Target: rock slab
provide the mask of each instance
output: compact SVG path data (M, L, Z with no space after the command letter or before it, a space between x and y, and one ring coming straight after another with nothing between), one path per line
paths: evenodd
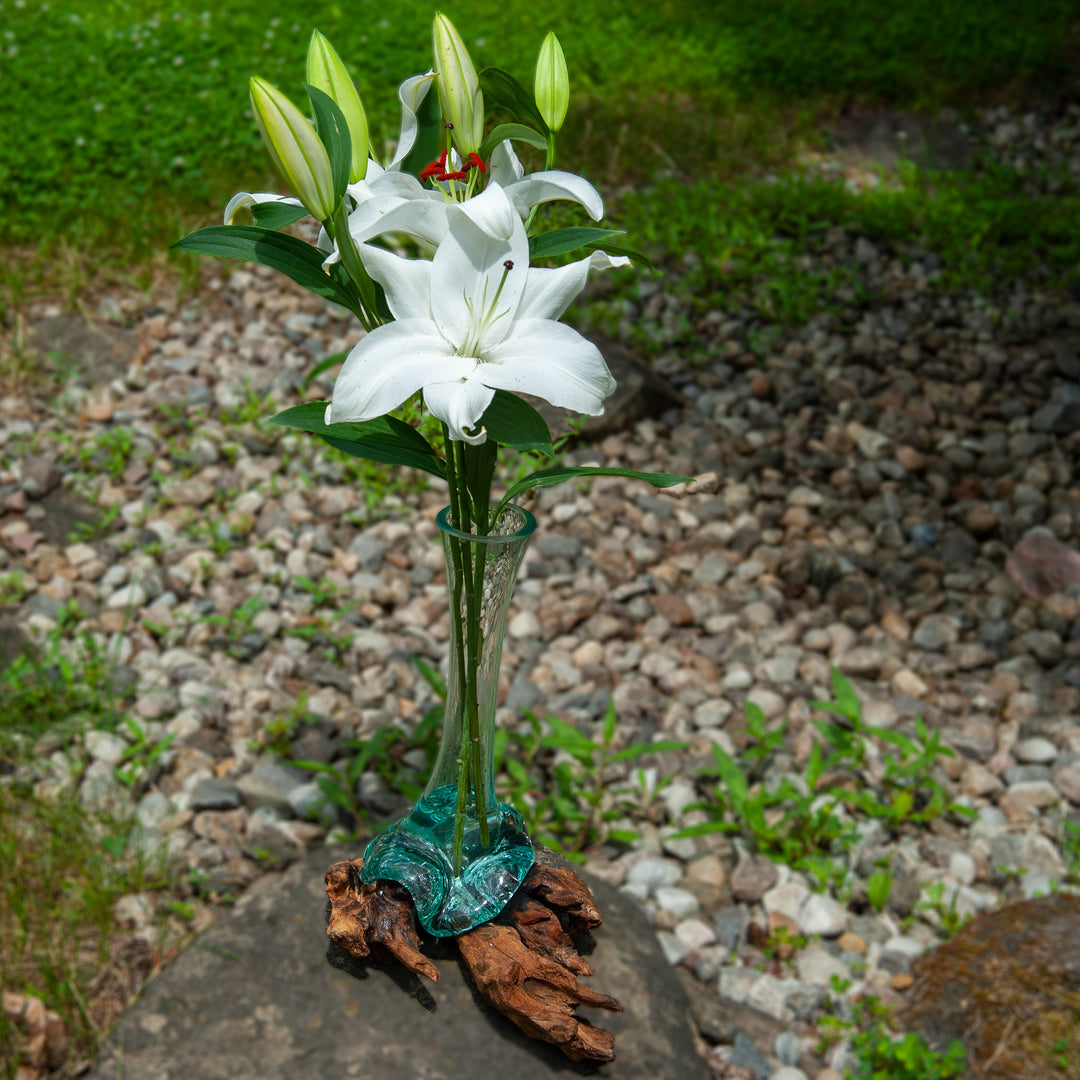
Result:
M522 1080L597 1073L596 1066L574 1064L552 1047L529 1040L507 1020L476 999L451 948L435 960L442 980L434 985L390 968L352 966L346 971L328 964L323 874L328 865L355 852L326 848L293 865L284 874L261 879L237 904L157 977L111 1033L90 1076L94 1080L295 1080L331 1076L355 1080L458 1080L465 1076L510 1076ZM617 1060L601 1069L612 1080L708 1080L709 1070L694 1048L689 1006L683 989L659 949L649 923L634 901L601 881L587 881L605 917L589 959L597 971L588 984L618 996L626 1009L621 1015L585 1010L593 1021L615 1033Z

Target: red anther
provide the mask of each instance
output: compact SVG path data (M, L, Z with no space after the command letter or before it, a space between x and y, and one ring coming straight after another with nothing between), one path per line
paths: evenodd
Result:
M439 174L445 169L447 157L447 152L445 149L436 160L422 169L418 175L421 181L425 181L434 177L437 179L444 179Z
M470 168L475 168L479 169L481 173L486 173L486 167L482 159L475 153L470 153L464 166L466 170Z
M440 181L463 180L467 179L467 171L454 171L452 172L442 172L435 178Z

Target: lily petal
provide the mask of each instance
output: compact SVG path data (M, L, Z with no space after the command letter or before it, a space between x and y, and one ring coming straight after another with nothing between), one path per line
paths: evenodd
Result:
M446 423L453 439L477 445L486 441L487 434L485 429L476 430L481 418L494 396L494 390L486 386L479 378L484 365L477 364L473 375L450 382L441 382L424 385L424 400L433 415Z
M432 262L431 291L431 311L440 331L462 351L475 352L483 342L497 342L509 333L528 271L528 239L521 221L514 212L503 190L497 185L492 185L465 203L450 207L448 231L439 246Z
M533 394L557 406L592 415L603 413L603 401L615 388L615 382L598 348L566 324L537 319L525 319L515 323L511 334L501 343L490 349L476 374L487 386L512 392Z
M303 205L299 199L289 196L284 196L273 193L257 193L239 192L229 200L224 213L224 224L232 225L238 211L251 206L263 203L280 202L298 206Z
M467 377L477 365L475 359L453 356L448 344L435 332L431 321L408 319L382 325L364 336L347 357L335 382L331 404L327 411L327 423L374 419L396 408L426 384Z
M504 140L491 152L490 173L492 180L506 190L516 211L525 219L534 204L559 199L566 199L580 203L593 219L599 221L603 216L603 201L596 189L587 181L576 174L560 170L551 170L525 175L524 170L509 140Z
M559 170L550 170L527 175L506 188L515 208L523 217L527 216L532 207L539 203L560 199L566 199L580 203L594 221L599 221L603 216L603 201L596 189L587 181L576 174Z
M495 146L491 155L489 168L492 180L505 188L522 179L524 175L524 169L519 159L514 151L510 139L505 139Z
M518 318L558 319L584 287L590 270L608 269L628 265L632 261L624 256L613 257L602 251L595 251L587 258L554 269L534 268L530 270L517 312Z
M418 129L417 113L424 99L433 86L435 78L434 70L422 75L417 75L405 80L400 86L398 96L402 106L402 123L398 143L392 160L389 166L389 171L396 171L412 149L417 137Z
M431 312L430 295L432 264L425 260L403 258L387 250L369 245L364 245L359 252L365 267L374 279L384 288L388 305L396 320L424 320L430 329L434 331Z

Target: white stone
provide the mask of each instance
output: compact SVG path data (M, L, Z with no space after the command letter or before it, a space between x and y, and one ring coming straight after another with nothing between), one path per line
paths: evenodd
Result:
M118 589L106 600L106 606L111 609L129 609L133 610L141 608L146 604L147 595L144 589L138 584L129 584Z
M848 924L848 911L835 900L828 896L820 894L813 894L808 897L801 910L798 917L800 931L807 936L819 935L827 938L836 937L844 931Z
M674 885L683 877L683 867L677 863L655 859L644 859L629 869L627 876L627 884L640 886L645 889L645 898L657 889Z
M796 881L789 881L776 885L762 896L761 903L768 914L776 913L783 915L797 923L799 919L801 910L810 895L808 888Z
M663 886L655 890L654 894L656 901L661 908L672 913L677 920L685 919L697 913L700 909L700 903L695 895L687 890L671 886Z
M676 926L675 935L691 949L702 949L714 944L717 940L717 936L712 926L697 917L691 917L681 922Z
M85 739L85 746L87 751L94 760L104 762L113 766L119 764L128 749L128 744L123 738L111 732L96 730L86 732Z
M788 997L795 990L801 988L801 983L794 979L780 979L764 973L751 989L746 999L746 1003L778 1019L785 1019Z
M829 986L834 976L847 980L851 978L851 972L844 963L832 955L822 945L811 945L798 952L796 959L796 969L801 980L809 984Z
M1054 761L1058 755L1058 750L1054 743L1044 737L1032 737L1019 741L1013 748L1012 752L1018 761L1029 764L1047 764Z
M926 945L920 941L908 935L898 935L891 938L884 943L882 949L883 954L893 954L911 960L918 958L926 949Z
M975 880L976 868L974 859L968 854L964 852L954 852L949 859L948 870L950 875L963 885L969 885Z
M665 931L659 931L656 936L661 948L670 964L674 966L680 963L690 951L690 947L673 934Z
M733 967L725 967L720 972L718 984L718 990L721 997L737 1003L742 1003L746 1002L754 986L763 977L763 973L749 968Z
M737 667L726 672L723 678L724 689L737 690L747 689L754 684L754 677L750 671L741 667Z

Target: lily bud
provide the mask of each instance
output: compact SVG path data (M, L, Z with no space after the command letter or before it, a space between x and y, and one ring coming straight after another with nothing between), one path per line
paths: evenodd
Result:
M325 221L332 216L336 203L330 162L326 149L312 126L296 106L281 92L261 78L253 77L249 85L250 99L257 123L274 163L305 208L319 221Z
M534 83L534 96L539 112L552 132L558 131L564 122L569 102L569 82L567 66L561 46L554 32L549 32L541 46L536 67Z
M478 150L483 138L484 111L483 99L475 69L462 40L450 20L439 13L433 23L433 45L436 82L444 119L453 126L452 139L460 154L465 157Z
M312 35L307 56L306 77L309 84L321 90L334 100L345 117L351 138L352 154L349 178L350 183L357 183L366 176L369 147L369 130L366 115L356 88L339 56L325 36L316 30Z

